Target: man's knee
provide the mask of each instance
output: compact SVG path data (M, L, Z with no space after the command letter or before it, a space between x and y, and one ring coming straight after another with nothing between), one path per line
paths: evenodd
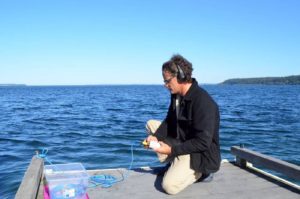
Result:
M153 119L149 120L148 120L146 124L146 128L148 132L149 133L154 134L159 127L161 123L161 122L157 120L151 120Z
M152 126L152 122L153 124L154 120L148 120L146 123L146 128L148 129Z
M165 192L171 195L174 195L178 193L183 189L181 188L177 185L171 182L172 181L163 180L162 184L162 188L163 188Z

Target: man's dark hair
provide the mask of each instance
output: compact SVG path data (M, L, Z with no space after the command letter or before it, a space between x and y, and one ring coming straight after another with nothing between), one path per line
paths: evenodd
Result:
M162 71L167 71L171 73L172 75L176 76L180 83L181 82L192 82L192 70L193 72L192 64L186 59L182 56L178 54L174 55L173 55L170 60L164 63L162 67ZM180 78L182 77L182 74L180 74L180 70L182 70L184 78Z

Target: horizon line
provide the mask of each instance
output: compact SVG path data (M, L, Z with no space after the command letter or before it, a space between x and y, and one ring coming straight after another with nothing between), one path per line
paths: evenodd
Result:
M3 87L8 86L6 87L13 86L19 87L26 86L128 86L133 85L148 86L146 85L152 86L150 85L158 86L162 86L165 84L161 83L162 84L156 83L112 83L94 84L18 84L8 83L10 84L4 83L5 84L0 83L0 87ZM219 84L221 83L197 83L203 85L208 85Z

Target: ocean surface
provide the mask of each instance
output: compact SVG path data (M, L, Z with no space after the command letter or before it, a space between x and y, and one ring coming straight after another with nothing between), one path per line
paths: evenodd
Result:
M161 85L137 85L115 86L104 85L102 86L37 86L15 87L0 87L0 198L13 198L29 163L36 150L48 149L47 157L53 164L80 162L88 169L112 168L129 167L131 162L131 146L133 146L133 167L148 166L158 166L159 164L154 153L150 150L143 149L140 142L146 137L145 124L147 120L152 119L164 120L169 103L169 92ZM231 160L235 159L230 153L230 146L244 144L245 147L295 164L300 165L300 86L228 85L202 85L211 94L220 107L221 121L220 133L222 158Z

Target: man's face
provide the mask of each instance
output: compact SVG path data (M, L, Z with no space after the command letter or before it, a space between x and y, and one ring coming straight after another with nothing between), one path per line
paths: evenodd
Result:
M176 76L175 76L169 72L167 71L163 71L162 75L163 75L164 82L164 86L173 94L178 94L179 90L178 89L179 84L178 83Z

